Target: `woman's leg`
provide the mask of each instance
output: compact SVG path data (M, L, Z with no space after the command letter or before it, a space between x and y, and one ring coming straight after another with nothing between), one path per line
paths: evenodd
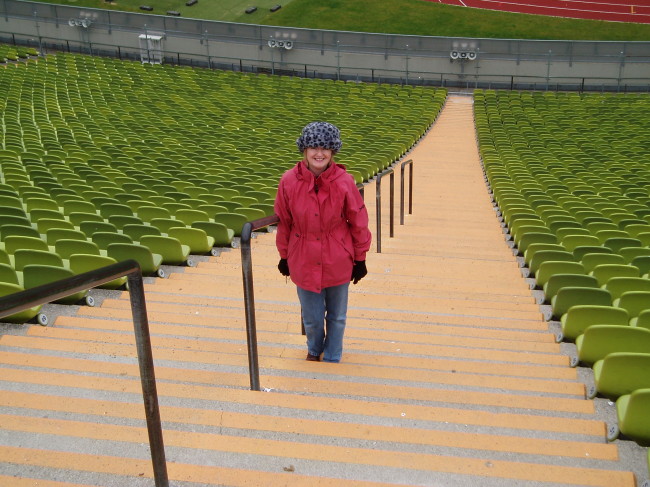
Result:
M325 299L324 292L318 293L313 292L297 287L298 296L302 309L302 317L307 341L308 353L313 356L319 356L323 353L325 337Z
M339 362L342 356L344 332L346 324L349 282L344 284L324 289L326 314L325 318L326 322L326 334L323 359L326 362Z

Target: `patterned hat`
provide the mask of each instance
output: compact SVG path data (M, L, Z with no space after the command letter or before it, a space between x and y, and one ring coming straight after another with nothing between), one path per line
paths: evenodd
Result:
M338 128L332 124L325 122L312 122L304 127L301 135L296 141L298 149L301 153L307 148L313 148L320 147L325 149L329 149L336 153L341 149L342 143L340 137L340 132Z

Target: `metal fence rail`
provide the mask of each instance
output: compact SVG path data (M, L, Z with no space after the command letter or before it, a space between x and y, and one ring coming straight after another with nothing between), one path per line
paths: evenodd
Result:
M157 391L142 275L139 264L133 260L128 260L23 291L0 298L0 318L92 288L127 275L128 287L133 318L137 351L149 439L156 487L169 487Z
M1 0L0 5L0 41L31 45L35 47L139 60L151 54L149 45L142 50L142 36L159 36L161 41L159 56L166 63L242 71L281 74L318 78L475 88L600 90L605 91L650 91L650 42L565 41L456 38L317 30L210 21L140 13L135 13L15 0Z

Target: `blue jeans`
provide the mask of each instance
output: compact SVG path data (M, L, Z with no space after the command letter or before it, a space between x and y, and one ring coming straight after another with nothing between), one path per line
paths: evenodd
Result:
M341 285L325 288L319 293L308 291L297 286L298 296L302 307L303 321L307 339L308 353L315 356L323 355L323 361L338 363L341 359L343 344L343 339L346 322L349 282Z

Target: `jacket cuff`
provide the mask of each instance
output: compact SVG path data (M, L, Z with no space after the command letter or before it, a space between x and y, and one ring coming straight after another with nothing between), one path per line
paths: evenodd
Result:
M366 259L366 252L364 252L359 254L355 253L354 260L357 261L365 261Z

